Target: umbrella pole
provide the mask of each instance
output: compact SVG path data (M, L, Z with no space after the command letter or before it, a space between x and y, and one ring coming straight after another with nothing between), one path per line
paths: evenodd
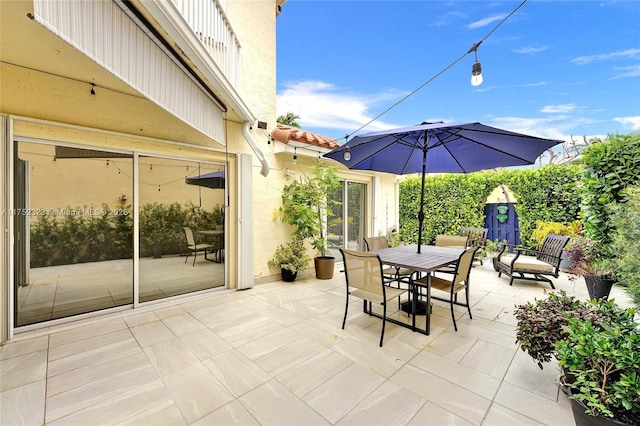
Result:
M426 164L426 158L428 141L425 136L425 148L423 149L423 153L422 176L421 187L420 206L418 216L419 221L419 225L418 244L417 253L421 253L422 235L423 226L424 218L424 192L425 186Z

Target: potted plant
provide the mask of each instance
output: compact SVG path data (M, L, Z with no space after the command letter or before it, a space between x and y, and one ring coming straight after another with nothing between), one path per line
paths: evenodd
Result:
M500 241L497 239L493 240L487 239L483 247L482 246L482 251L481 255L490 259L496 257L501 251L503 247L507 242L506 240Z
M565 249L569 260L569 266L570 280L575 280L578 276L584 277L590 299L608 298L612 287L616 280L612 273L611 265L612 261L598 256L598 242L589 238L579 237L573 239L567 249Z
M280 269L283 281L290 282L294 281L296 279L298 271L307 268L311 260L307 253L302 240L297 239L285 245L279 245L276 250L273 256L268 262L268 266L273 269Z
M618 308L612 301L596 300L590 302L602 323L579 318L571 318L566 314L568 323L564 328L565 337L556 343L556 356L563 369L571 375L573 381L568 384L574 418L578 426L588 424L621 424L636 425L640 424L640 340L640 325L634 322L634 310Z
M532 357L539 367L543 370L543 363L549 362L556 354L555 344L559 341L567 338L567 332L562 328L568 323L567 316L598 322L597 315L587 302L581 301L561 290L557 293L550 293L546 299L540 299L520 305L516 305L514 313L517 320L516 335L516 343L520 344L520 348Z
M335 257L331 256L327 246L326 235L326 217L331 214L331 207L338 203L330 197L333 191L340 187L340 183L336 168L318 161L312 168L311 174L298 181L294 181L283 187L282 196L282 205L274 214L283 221L295 227L293 233L294 238L304 241L309 238L313 247L318 251L318 255L314 259L316 270L316 278L321 279L332 279L335 262Z

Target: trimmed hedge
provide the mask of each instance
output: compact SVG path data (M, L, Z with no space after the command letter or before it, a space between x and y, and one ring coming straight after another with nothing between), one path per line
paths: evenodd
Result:
M552 166L535 169L523 169L480 172L469 174L454 174L431 176L425 180L425 219L423 229L423 243L432 244L437 234L457 234L462 226L477 227L484 227L484 209L487 198L495 187L505 184L517 197L516 210L519 218L521 243L528 247L536 247L536 243L531 235L536 226L536 221L553 221L566 223L579 219L580 201L579 181L582 175L580 167L576 165ZM400 238L407 243L416 243L418 236L418 219L421 179L417 177L408 179L400 185Z
M30 264L32 268L38 267L131 258L133 254L133 215L130 205L112 208L104 203L101 209L90 207L51 210L58 213L39 215L38 220L30 225ZM140 222L141 242L140 253L142 257L151 255L153 251L153 244L161 244L163 254L178 254L186 251L186 240L182 226L190 226L193 230L210 229L213 225L224 222L224 209L218 206L209 211L200 208L191 203L181 204L147 203L140 208Z

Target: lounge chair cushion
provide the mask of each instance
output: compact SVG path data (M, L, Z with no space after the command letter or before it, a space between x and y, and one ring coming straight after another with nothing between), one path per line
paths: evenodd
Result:
M548 263L540 260L535 257L531 256L524 255L520 255L513 266L513 270L525 270L539 272L554 273L554 267ZM516 254L509 254L507 255L501 256L500 261L506 265L510 265L514 258Z

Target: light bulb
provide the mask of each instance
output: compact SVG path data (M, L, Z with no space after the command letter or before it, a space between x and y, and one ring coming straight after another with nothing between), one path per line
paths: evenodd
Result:
M350 148L351 147L347 146L344 151L344 153L343 157L345 161L349 161L351 159Z
M481 85L483 81L482 71L480 62L475 61L472 67L471 85L475 87Z

